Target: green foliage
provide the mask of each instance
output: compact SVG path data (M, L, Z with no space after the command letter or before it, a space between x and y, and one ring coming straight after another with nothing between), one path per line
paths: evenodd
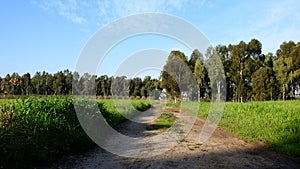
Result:
M135 113L139 113L140 111L144 111L150 108L151 106L150 101L146 100L130 100L131 105L128 105L128 100L118 100L116 104L114 100L98 100L98 107L104 118L106 119L107 123L111 125L111 126L115 126L120 123L126 120L126 118L121 114L134 115ZM122 113L118 112L121 111L122 111Z
M186 91L187 91L187 87L189 86L190 80L192 73L188 65L187 56L186 58L185 54L179 51L171 51L166 64L165 63L164 68L162 74L162 87L166 88L167 93L170 97L170 98L176 102L179 97L180 99L181 93L181 92Z
M181 107L181 104L179 103L167 103L166 106L169 107L179 107L177 108Z
M275 73L276 71L276 76L279 82L281 93L282 91L282 96L283 100L287 99L291 97L294 97L293 92L291 89L292 85L294 87L297 85L299 85L300 79L300 43L296 44L292 41L288 42L285 42L280 45L280 49L277 50L277 55L278 59L275 64L274 67Z
M155 123L149 127L148 126L148 130L166 130L170 128L174 123L176 119L176 116L171 113L169 113L163 112L155 121Z
M287 102L278 101L274 102L254 102L242 104L234 103L227 103L223 117L220 125L231 132L235 133L239 135L244 139L251 141L262 141L270 145L276 149L287 153L296 155L300 155L300 111L299 101L291 101Z
M204 66L203 61L199 59L199 60L196 61L194 70L194 74L198 87L197 96L197 100L200 101L201 93L201 87L204 86L205 82L205 78L207 75L207 71Z
M274 71L271 68L267 67L263 67L259 69L251 76L253 76L252 81L252 87L254 100L262 101L265 100L273 100L277 99L278 93L277 94L278 89L277 82Z
M261 141L269 145L273 148L278 151L297 156L300 156L300 101L295 100L293 101L273 101L257 102L239 103L229 102L225 103L225 109L221 120L219 124L220 127L225 129L228 131L236 134L246 141ZM206 118L210 108L211 103L205 102L200 103L199 117ZM190 104L190 109L195 109L194 104Z
M53 160L58 157L67 153L72 153L80 151L92 145L92 143L82 130L78 122L71 99L60 97L55 97L51 98L38 99L32 98L16 100L2 106L0 114L0 121L1 125L0 132L0 145L1 167L8 168L29 168L35 164Z
M282 43L275 54L270 53L262 54L262 44L256 39L251 39L248 43L241 41L237 44L219 45L205 49L205 59L202 53L198 49L194 49L189 59L183 52L176 50L171 51L160 77L156 80L147 75L143 80L137 76L132 79L128 79L124 76L118 77L109 77L106 75L99 76L86 73L80 76L78 72L70 72L68 69L52 74L45 72L37 72L32 76L28 73L21 76L16 73L8 74L4 77L0 77L0 97L5 98L15 98L21 95L31 96L32 95L96 95L100 98L107 98L113 96L133 96L137 98L146 98L150 97L159 98L159 90L165 89L170 100L194 100L198 99L209 100L214 99L213 89L218 89L219 95L224 96L226 87L226 100L243 102L248 101L253 99L257 100L280 99L286 100L295 98L300 90L300 42L296 43L292 41ZM265 86L267 92L260 92L257 90L258 86ZM265 74L264 78L267 79L263 85L259 72ZM270 88L274 89L272 97L268 93ZM197 86L194 84L196 79ZM226 82L222 79L226 78ZM271 69L266 71L266 68Z
M72 99L67 97L49 97L45 98L33 98L13 100L1 100L0 119L0 168L32 168L42 163L51 161L66 154L81 152L86 150L95 144L92 142L82 129L77 119ZM108 101L104 100L98 102L98 106L103 115L112 127L126 119L119 113L117 111L112 100ZM141 111L150 107L149 101L132 101L133 105ZM83 106L90 106L86 100L82 99L79 104ZM128 113L133 112L134 107L126 112Z
M148 100L131 100L131 103L136 110L140 111L144 111L150 108L151 106L150 101Z
M199 50L195 49L192 53L188 62L188 64L192 72L193 73L194 73L197 60L203 60L203 56L202 53L199 52Z

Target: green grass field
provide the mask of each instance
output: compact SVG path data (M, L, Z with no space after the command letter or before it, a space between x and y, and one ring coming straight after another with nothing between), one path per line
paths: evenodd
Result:
M154 124L148 127L147 129L150 130L166 130L170 128L174 123L177 118L176 117L176 116L171 113L168 113L165 112L161 113L159 117L155 120Z
M26 167L31 168L39 163L53 160L66 154L81 152L87 149L93 145L92 141L85 134L78 122L72 99L67 97L48 97L46 98L33 98L13 100L0 100L0 168L15 168ZM236 134L246 141L261 141L269 145L276 150L282 152L292 155L300 156L300 101L277 101L261 102L233 103L231 102L225 103L225 109L219 127ZM118 111L126 114L139 113L135 110L143 110L147 109L151 106L149 101L141 100L133 100L129 102L130 107L126 101L118 100L118 107L113 100L100 100L96 102L102 114L110 125L114 126L125 120L126 120ZM168 124L172 124L174 120L174 116L164 114L155 122L159 125L158 129L166 129ZM211 103L201 102L198 116L205 119L209 111ZM196 109L197 104L193 103L187 103L186 108L192 109ZM170 106L180 107L180 104L166 104Z
M1 100L0 105L0 168L33 168L37 165L46 162L48 162L67 154L85 151L94 145L93 143L85 133L79 123L75 111L72 99L67 97L48 97L46 98L33 98L13 100ZM97 102L100 111L106 119L107 123L114 126L126 119L118 113L112 100L101 100ZM126 110L122 109L123 113L137 113L134 109L141 110L145 110L151 106L149 101L139 100L131 101L132 106ZM89 107L88 100L82 99L79 104ZM121 106L123 104L121 100Z
M98 106L101 112L106 119L107 122L112 126L114 126L122 122L127 119L122 115L134 115L135 113L139 113L139 111L142 111L147 109L151 107L150 101L146 100L129 100L131 101L125 100L98 100Z
M300 100L295 100L293 101L273 101L257 102L237 103L229 102L225 103L225 107L222 118L219 124L219 127L222 128L239 136L243 139L247 141L261 141L269 145L276 150L282 152L292 155L300 156ZM210 108L210 103L205 102L201 102L198 116L204 119L206 118ZM190 104L189 109L196 109L195 104Z

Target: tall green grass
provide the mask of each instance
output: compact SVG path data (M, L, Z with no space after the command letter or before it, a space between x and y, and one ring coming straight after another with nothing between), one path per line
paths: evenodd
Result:
M93 143L85 133L78 122L74 107L73 100L67 97L48 97L46 98L33 98L13 100L8 102L2 101L0 105L0 168L32 168L42 163L51 161L63 155L84 151L93 146ZM103 115L105 116L108 123L113 126L124 120L124 119L116 110L112 101L99 101L98 106ZM136 107L142 107L146 108L150 107L150 102L135 101ZM90 106L87 104L82 104L84 106Z
M295 100L293 101L273 101L257 102L237 103L229 102L225 103L225 107L222 118L218 126L225 129L228 131L236 134L246 141L261 141L269 145L276 150L282 152L293 155L300 156L300 100ZM209 111L211 103L205 102L201 102L198 116L205 119ZM195 104L190 104L190 109L195 109Z
M270 145L276 150L287 153L288 154L300 156L300 101L271 101L269 102L260 102L238 103L227 103L225 109L222 120L221 121L220 126L226 129L231 132L235 133L240 136L244 139L248 141L261 141Z
M133 115L142 111L146 110L151 107L150 101L146 100L129 100L131 101L125 100L115 100L117 101L111 100L98 100L98 106L102 114L108 123L112 126L114 126L126 120L126 118L122 115Z
M62 97L60 98L50 98L40 99L32 98L12 101L8 104L2 105L0 115L0 122L1 126L0 131L0 144L1 168L30 168L37 164L53 160L58 157L68 153L72 153L80 151L92 145L92 143L82 130L78 122L71 99Z

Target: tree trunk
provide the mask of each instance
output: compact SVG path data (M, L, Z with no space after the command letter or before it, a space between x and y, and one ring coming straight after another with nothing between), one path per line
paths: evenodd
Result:
M217 87L218 92L217 97L217 102L220 102L221 100L221 82L219 81L218 80Z
M285 100L285 83L283 86L283 100Z
M272 90L270 94L271 98L271 101L273 101L273 99Z
M197 97L198 102L200 102L200 98L201 94L200 96L201 87L199 87L198 90L198 99Z

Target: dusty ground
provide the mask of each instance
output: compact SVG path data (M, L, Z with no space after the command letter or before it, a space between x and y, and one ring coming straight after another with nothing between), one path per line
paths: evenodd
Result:
M198 144L198 139L201 128L205 122L201 119L197 119L195 124L192 129L184 139L176 143L176 146L162 154L149 158L130 158L118 156L108 152L102 148L98 147L91 151L81 155L69 156L59 160L55 164L44 168L58 168L62 169L67 168L87 168L91 169L96 168L104 169L115 168L113 169L121 168L129 169L144 168L150 169L169 168L184 168L188 169L193 168L273 168L300 168L300 163L299 159L294 158L281 154L272 151L262 143L258 142L252 143L248 143L240 139L236 136L221 129L217 129L209 140L202 145ZM123 123L117 127L118 131L130 137L141 137L146 138L144 146L146 147L148 142L147 138L151 136L161 134L161 131L151 131L147 130L155 118L159 115L158 111L154 109L151 109L144 113L142 118L136 120L142 123L136 123L128 121ZM145 153L156 154L160 149L163 150L166 145L155 149L139 147L124 149L125 155L130 156L129 149L134 149L134 153L140 152L142 157ZM108 139L108 143L115 145L120 144L122 147L122 143L117 143L111 140L115 139ZM178 114L178 109L170 108L166 110Z

